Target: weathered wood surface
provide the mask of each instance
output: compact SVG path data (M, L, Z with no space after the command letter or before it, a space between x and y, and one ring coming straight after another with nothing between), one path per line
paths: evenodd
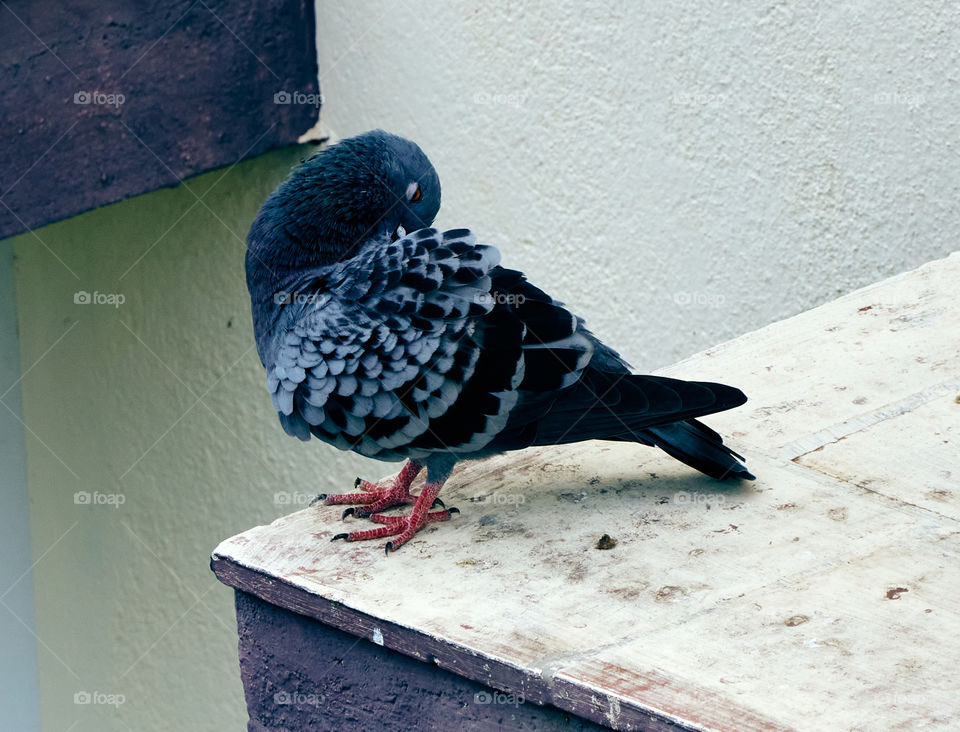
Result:
M442 494L463 513L452 522L431 526L396 554L384 556L381 543L329 543L344 527L338 507L312 507L226 540L214 551L212 567L226 584L481 682L625 731L673 723L695 729L738 730L801 729L952 729L960 715L960 684L955 668L960 652L960 534L957 427L960 417L960 305L952 292L960 279L959 253L689 358L663 371L672 376L735 382L751 397L747 406L706 420L746 456L758 481L733 486L717 483L646 447L598 442L525 451L459 467ZM603 533L618 541L611 550L595 548Z

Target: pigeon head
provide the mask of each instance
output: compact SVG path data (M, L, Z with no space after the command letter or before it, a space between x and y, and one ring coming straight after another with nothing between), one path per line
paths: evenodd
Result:
M262 347L278 316L276 297L313 268L326 266L353 257L366 242L373 240L387 242L415 230L430 226L440 207L440 183L434 168L420 148L412 142L381 130L375 130L342 141L318 152L293 169L289 177L268 198L261 208L249 232L246 260L247 283L251 296L258 346Z
M294 169L289 177L266 201L253 225L248 242L253 254L267 264L275 275L312 265L325 265L351 257L368 240L397 238L407 232L430 226L440 207L440 183L435 170L421 149L413 142L381 130L375 130L342 141L316 153Z

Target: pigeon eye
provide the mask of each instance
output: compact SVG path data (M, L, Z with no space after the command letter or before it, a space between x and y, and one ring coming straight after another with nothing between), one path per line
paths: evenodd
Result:
M422 192L419 184L413 181L408 187L407 192L407 196L409 201L414 202L418 202L422 197Z

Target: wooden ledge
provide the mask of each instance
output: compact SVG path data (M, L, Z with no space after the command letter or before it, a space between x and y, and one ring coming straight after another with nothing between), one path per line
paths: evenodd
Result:
M733 382L751 397L745 407L707 419L746 457L757 482L721 485L646 447L601 442L535 449L460 466L443 491L443 499L463 512L451 522L430 526L397 553L385 557L381 542L330 543L331 536L345 530L338 507L311 507L226 540L213 552L212 567L224 584L469 679L616 729L949 729L960 714L960 692L953 667L960 651L956 590L960 585L960 492L957 488L960 375L960 306L952 292L960 277L960 255L955 254L692 357L662 372L671 376ZM597 548L604 534L617 541L613 548Z

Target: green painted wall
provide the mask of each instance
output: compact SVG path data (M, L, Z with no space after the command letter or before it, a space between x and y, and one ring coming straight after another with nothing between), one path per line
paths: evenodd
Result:
M13 283L13 254L10 240L0 241L0 708L3 712L3 726L19 732L38 732L39 728L37 645L34 635L35 613L31 567L33 560L29 532L29 502L20 381L19 343Z
M42 725L44 730L221 730L245 728L246 715L238 668L232 592L218 583L208 569L209 552L223 538L293 510L283 494L292 494L294 504L315 493L348 490L356 474L378 477L390 469L317 443L306 446L282 433L269 400L253 340L243 268L246 232L261 202L306 151L289 148L12 239L19 328L36 605ZM80 291L103 304L75 302Z

